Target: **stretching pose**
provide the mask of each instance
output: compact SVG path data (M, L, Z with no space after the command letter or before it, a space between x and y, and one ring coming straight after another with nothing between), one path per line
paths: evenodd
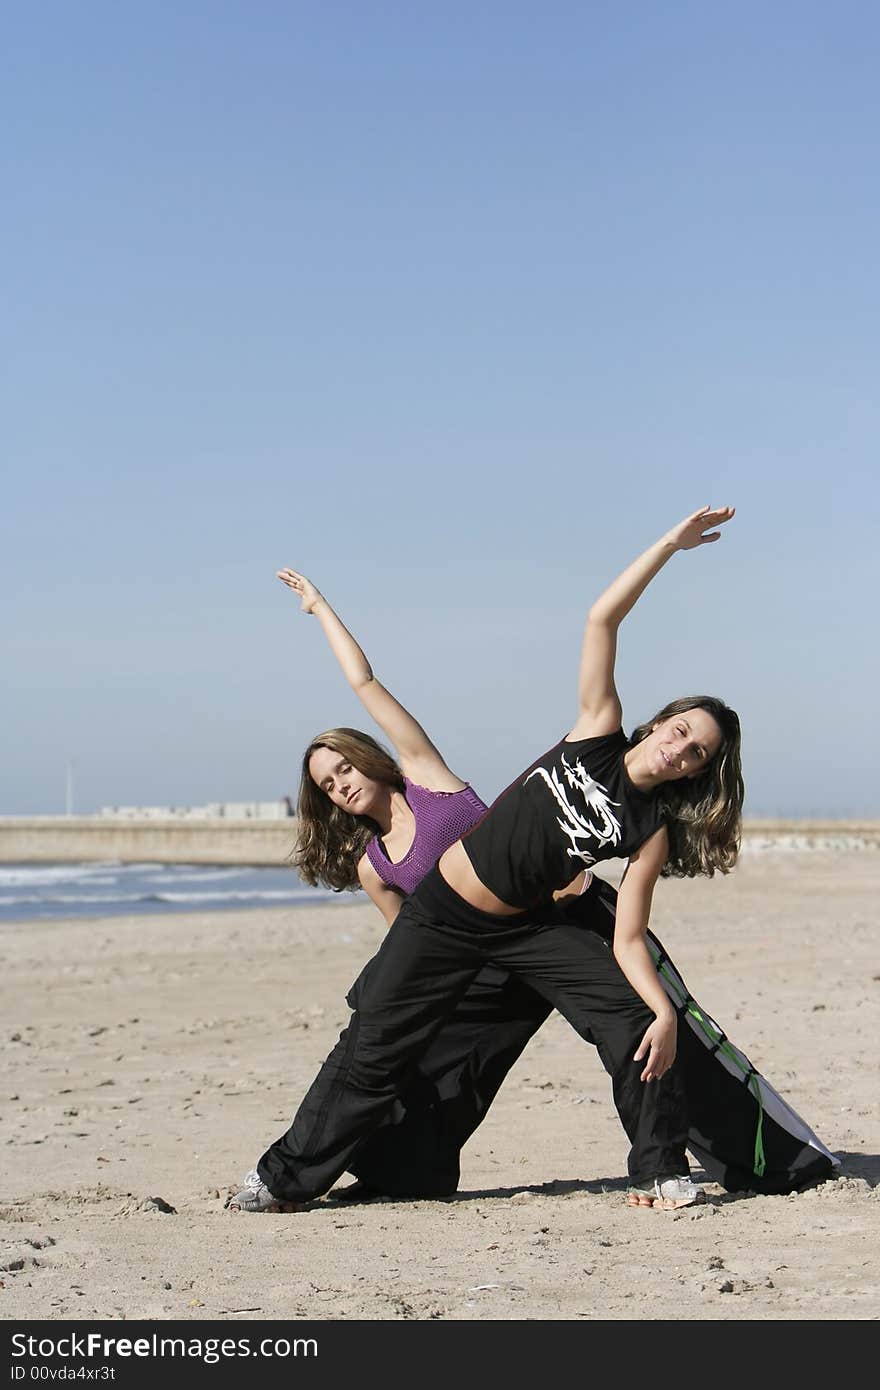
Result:
M446 849L481 818L488 808L471 787L451 771L423 727L375 677L363 650L324 597L303 574L284 568L277 577L300 597L302 612L316 616L349 685L395 749L397 762L368 734L349 728L332 729L315 737L304 752L297 808L297 835L293 861L304 881L342 890L361 885L391 926L403 904ZM484 966L435 1038L379 1129L366 1141L348 1167L361 1181L337 1195L349 1200L372 1193L412 1197L437 1197L455 1192L460 1177L460 1149L482 1119L507 1072L552 1007L528 986L493 966ZM369 965L349 991L348 1002L356 1009ZM567 892L580 891L589 875L583 872Z
M408 1077L485 964L501 965L558 1009L581 1035L595 1042L613 1081L615 1101L632 1145L628 1162L634 1204L686 1205L701 1195L688 1176L686 1103L676 1058L677 1016L647 950L647 928L654 885L660 873L690 876L729 871L737 856L743 795L738 717L713 696L676 700L626 738L614 678L617 629L648 584L674 554L716 540L734 509L706 507L680 522L638 558L592 606L585 631L579 688L580 712L570 732L522 773L470 832L453 844L402 907L362 981L355 1014L314 1081L287 1133L269 1148L231 1205L239 1210L264 1211L319 1196L348 1167L399 1095ZM612 953L600 935L553 916L552 897L580 870L609 857L630 859L618 897ZM338 763L324 774L325 789L336 788ZM365 789L354 779L345 794L354 803Z

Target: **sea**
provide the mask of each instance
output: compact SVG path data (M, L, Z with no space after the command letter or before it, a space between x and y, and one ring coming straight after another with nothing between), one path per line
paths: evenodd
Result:
M87 863L0 865L0 922L155 914L172 911L217 911L279 905L304 906L331 901L351 904L356 895L309 887L301 882L293 869L146 863L93 862Z
M366 899L363 894L339 893L304 885L293 869L240 866L177 865L148 862L133 864L109 861L84 863L0 865L0 924L5 922L192 911L216 911L278 905L305 906L326 902L349 903ZM752 834L743 839L743 855L810 851L879 850L880 830L853 825L851 833Z

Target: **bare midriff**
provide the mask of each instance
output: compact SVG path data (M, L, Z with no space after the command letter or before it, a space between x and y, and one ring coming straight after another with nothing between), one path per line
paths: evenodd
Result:
M515 915L523 912L522 908L514 907L502 901L487 888L478 877L463 846L460 841L452 845L441 857L438 865L442 877L455 893L477 910L501 916Z

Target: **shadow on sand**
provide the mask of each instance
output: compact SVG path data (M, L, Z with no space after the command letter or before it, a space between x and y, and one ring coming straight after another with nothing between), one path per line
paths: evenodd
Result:
M397 1203L421 1200L432 1200L455 1204L491 1199L510 1199L524 1194L536 1196L566 1196L576 1194L625 1194L629 1184L629 1179L620 1175L589 1180L571 1179L556 1179L540 1184L530 1184L459 1191L448 1196L427 1199L370 1195L356 1196L353 1191L359 1184L352 1184L352 1197L345 1198L346 1188L336 1189L324 1201L345 1203L353 1206L380 1201ZM873 1188L880 1184L880 1155L840 1152L840 1177L855 1177L864 1179ZM706 1199L709 1204L718 1206L740 1201L755 1199L758 1194L747 1191L739 1192L706 1192ZM695 1166L691 1169L694 1182L708 1182L707 1175Z

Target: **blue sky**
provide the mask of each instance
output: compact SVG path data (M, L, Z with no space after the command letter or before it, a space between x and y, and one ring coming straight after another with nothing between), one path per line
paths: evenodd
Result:
M118 803L183 804L293 795L302 745L321 727L364 722L311 623L273 576L284 563L309 573L361 639L378 673L424 723L453 766L489 798L573 723L580 628L591 597L662 530L701 503L736 503L738 514L718 546L674 558L622 629L619 680L628 727L677 694L717 691L742 712L750 815L878 815L876 600L880 178L878 169L880 14L872 4L399 4L187 3L119 4L21 6L6 18L3 65L3 566L2 813L63 811L66 759L75 759L75 809Z

